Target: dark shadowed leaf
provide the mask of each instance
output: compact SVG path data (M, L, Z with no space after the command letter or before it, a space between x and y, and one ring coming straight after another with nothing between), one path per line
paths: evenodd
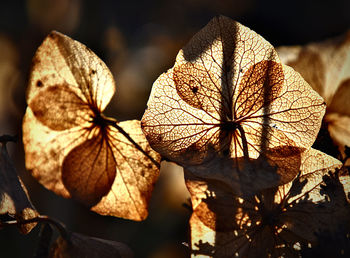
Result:
M247 190L255 190L287 182L297 174L295 167L299 167L300 154L312 145L319 130L325 107L323 99L290 67L282 65L273 46L255 32L228 18L220 16L213 19L178 53L174 67L160 76L154 84L148 103L148 107L142 119L142 128L148 140L153 148L167 158L184 166L198 176L205 177L225 177L230 176L234 178L231 185L234 189L239 184ZM238 174L233 172L231 168L241 171L250 170L252 160L269 164L273 163L277 172L259 176L265 180L251 187L240 180ZM227 173L223 173L217 166L221 162L226 163ZM284 172L279 171L279 164L296 164L296 166L285 165ZM210 176L198 171L210 171ZM256 177L247 174L248 181ZM280 155L281 152L288 152L288 155Z
M265 155L256 159L243 159L245 158L229 159L221 156L204 162L197 166L187 166L187 170L199 177L209 180L218 180L224 185L231 188L232 193L239 195L250 195L259 190L271 187L273 185L278 185L286 183L292 180L298 172L301 164L301 149L285 146L281 146L281 147L269 150Z
M53 230L49 223L43 223L40 230L38 243L34 254L33 257L34 258L41 258L48 257L51 243L52 238L53 234Z
M18 176L13 164L7 152L5 143L1 143L0 158L0 215L7 214L14 217L19 222L37 217L39 215L31 203L26 189L21 180ZM19 224L19 228L22 233L25 234L29 233L36 225L38 223L28 223L24 224Z
M49 189L65 197L71 197L90 207L97 213L115 216L136 220L144 220L147 216L147 206L154 184L158 177L160 156L150 148L141 130L139 121L118 122L113 119L105 117L102 113L115 92L115 84L112 76L106 65L89 49L84 45L58 32L52 32L43 42L34 55L27 95L28 106L23 122L23 139L26 158L26 167L39 182Z
M186 173L186 183L190 192L194 211L190 220L191 234L191 247L193 256L228 257L299 257L302 250L319 249L324 236L333 241L333 246L336 246L337 239L342 238L345 243L349 243L348 235L350 231L350 204L347 198L350 188L350 178L348 173L337 170L342 164L337 160L317 150L311 149L301 154L301 161L300 174L287 184L264 190L249 198L241 198L230 194L219 182L206 182L190 173ZM344 252L346 245L342 245L338 250L332 249L334 256L338 256ZM338 232L345 233L340 236Z
M94 258L107 258L112 257L129 258L133 257L133 253L130 248L126 245L122 243L103 239L91 237L73 232L69 237L69 241L64 239L60 237L55 241L51 248L49 257L54 258L81 258L85 257Z

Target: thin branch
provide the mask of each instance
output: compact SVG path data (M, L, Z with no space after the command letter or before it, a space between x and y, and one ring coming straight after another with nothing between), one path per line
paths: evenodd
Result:
M244 155L246 161L249 161L249 157L248 148L247 140L245 134L245 133L241 125L239 124L238 123L237 127L241 135L243 147L243 151Z
M8 142L14 142L16 143L18 139L18 135L13 135L15 136L9 135L8 135L4 134L6 135L1 135L0 138L0 142L6 144Z
M20 225L25 224L38 222L41 223L47 223L55 227L63 239L69 240L69 237L70 233L66 228L64 224L60 222L45 215L40 215L37 217L25 220L16 220L4 221L0 221L0 228L4 227L5 226Z

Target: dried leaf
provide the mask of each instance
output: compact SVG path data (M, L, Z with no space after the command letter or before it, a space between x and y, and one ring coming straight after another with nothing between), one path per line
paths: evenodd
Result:
M273 188L263 190L258 194L249 198L241 198L228 193L221 185L210 182L206 182L186 172L186 184L190 192L194 211L190 220L191 234L191 247L193 256L199 255L213 257L300 257L300 251L319 248L323 237L328 236L335 245L341 231L345 234L341 236L347 241L347 236L350 232L350 204L347 198L349 194L350 180L349 174L341 174L341 171L335 170L342 166L341 162L317 150L311 149L301 154L301 162L300 173L292 182ZM343 250L333 250L334 256L340 255Z
M115 92L115 85L112 75L105 64L89 49L84 45L58 32L52 32L44 41L35 54L27 94L28 107L23 122L23 139L26 157L26 167L39 182L49 189L67 198L71 197L90 207L97 213L115 216L136 220L144 220L147 216L147 206L154 184L158 177L160 156L151 149L142 133L139 120L119 122L113 119L105 117L102 113Z
M338 145L343 146L350 146L350 116L344 115L342 115L338 113L330 113L325 115L325 121L328 125L328 127L329 133L334 142Z
M20 178L18 176L14 166L7 152L5 143L2 143L0 157L0 215L7 214L16 218L18 222L19 222L37 217L39 215L31 203L26 189ZM27 223L25 224L19 224L19 229L23 234L27 234L35 227L37 223Z
M205 162L197 166L186 167L188 171L199 177L209 180L219 181L225 186L230 188L235 195L243 196L251 195L261 190L286 183L290 181L296 176L299 171L301 160L301 153L300 149L291 147L284 146L282 147L269 150L265 155L256 159L250 159L248 160L240 158L234 160L223 157L218 157Z
M304 46L286 46L278 47L277 51L283 63L292 67L301 74L306 81L325 99L327 106L331 104L333 98L341 84L350 78L350 31L340 36L319 42L310 43Z
M350 30L348 32L336 38L329 39L321 42L310 43L304 46L285 46L277 48L277 50L283 63L293 67L297 71L301 74L306 81L324 98L327 104L327 112L325 118L331 137L343 150L345 145L350 146L350 137L346 120L350 120L350 106L349 102L350 92Z
M58 238L52 246L51 248L49 257L54 258L83 258L81 257L98 258L117 257L126 258L133 257L133 253L130 248L126 245L122 243L103 239L91 237L73 232L70 236L69 241L66 240L61 237Z
M292 168L300 166L288 166L300 160L300 153L311 146L317 135L325 109L324 101L292 68L282 65L273 47L259 35L244 26L225 17L220 16L215 18L205 27L179 52L174 67L160 76L154 84L148 103L148 107L142 119L142 128L152 147L165 157L176 162L202 177L222 177L233 177L230 184L233 188L246 184L239 179L240 176L232 172L232 168L236 168L244 174L246 170L250 170L252 161L260 158L260 162L274 163L275 169L279 169L278 164L287 164L288 173L280 171L270 176L259 176L265 179L263 184L256 183L256 187L261 188L284 183L294 177L298 171ZM194 166L206 164L204 170L210 169L210 175L198 171L204 168ZM280 151L289 153L286 158L280 155ZM230 167L226 174L220 167ZM230 163L217 168L220 162ZM248 190L257 190L248 186ZM250 181L254 177L248 176Z

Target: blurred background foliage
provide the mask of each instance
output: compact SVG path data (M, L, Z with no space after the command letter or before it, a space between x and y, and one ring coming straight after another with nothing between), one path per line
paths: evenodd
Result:
M152 84L158 76L173 65L178 50L215 15L223 14L236 20L256 31L275 46L304 44L311 41L317 41L341 34L350 28L350 1L334 0L307 1L303 0L288 1L222 0L132 1L119 1L105 0L101 1L63 0L29 0L25 1L0 1L0 135L4 134L21 135L21 123L25 108L25 92L31 61L36 49L51 30L57 30L83 43L93 50L110 68L116 80L117 92L106 111L107 115L112 116L120 120L133 119L140 119L144 111ZM61 198L42 187L25 171L23 147L20 141L17 145L9 144L10 154L14 161L18 171L28 189L33 203L40 213L48 215L61 221L71 230L92 236L123 242L129 245L134 251L137 257L184 257L188 255L186 246L182 243L188 240L188 220L191 212L184 204L189 204L188 195L183 185L182 169L170 163L162 163L161 177L154 190L148 219L142 222L136 222L110 217L104 217L89 211L74 201ZM31 257L35 250L39 226L27 236L20 235L16 228L7 228L0 231L0 257Z

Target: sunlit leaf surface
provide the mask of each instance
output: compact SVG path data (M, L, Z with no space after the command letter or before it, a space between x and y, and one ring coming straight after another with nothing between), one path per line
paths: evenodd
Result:
M151 146L165 157L186 167L198 176L208 178L215 177L221 180L229 178L229 184L235 188L243 183L247 191L266 187L287 182L297 174L300 163L300 154L312 145L318 132L325 109L324 101L304 80L301 76L288 66L282 65L276 52L270 44L255 32L228 18L220 16L215 18L191 39L189 43L178 53L175 64L170 70L160 76L154 84L148 103L148 107L142 119L142 128ZM276 172L267 175L257 175L256 166L272 166ZM245 185L257 176L265 182L254 186ZM238 170L238 174L232 172L232 168ZM250 176L244 170L252 171ZM247 176L247 180L238 178ZM278 165L284 163L284 168Z
M15 218L18 222L25 220L32 219L38 216L38 213L31 203L26 189L21 180L18 176L14 166L7 152L5 143L1 143L0 158L0 215L6 214ZM25 234L29 233L36 225L38 223L28 223L24 224L19 224L19 228L22 233Z
M249 198L239 198L226 191L221 184L213 182L206 182L190 173L186 173L186 183L191 195L194 211L190 220L191 234L191 247L193 256L220 257L300 257L300 254L314 254L323 248L328 251L331 256L349 255L350 211L350 205L348 200L350 181L348 171L336 170L341 167L341 162L317 150L311 149L302 154L300 172L291 182L277 187L263 190L258 194ZM327 243L322 242L327 239ZM335 248L338 244L339 248Z
M23 139L26 157L26 167L45 187L65 197L71 197L83 203L99 213L137 220L145 219L147 215L147 204L159 172L159 166L160 156L150 148L140 128L140 122L135 120L122 122L118 122L113 119L105 117L102 113L115 92L115 86L113 78L108 68L92 51L82 44L58 32L52 32L44 41L37 51L33 59L32 70L27 95L28 106L23 122Z

